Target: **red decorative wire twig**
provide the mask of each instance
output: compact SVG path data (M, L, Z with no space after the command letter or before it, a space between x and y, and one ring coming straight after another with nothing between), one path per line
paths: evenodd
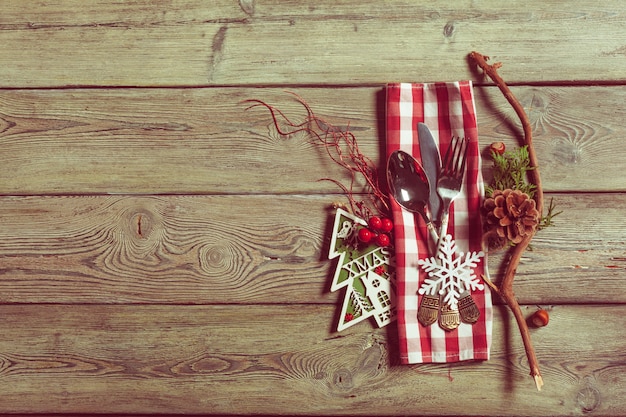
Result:
M345 129L339 128L315 115L311 108L306 101L295 93L291 93L304 108L307 114L304 120L300 123L293 122L279 109L261 100L256 99L246 100L245 103L252 103L246 110L260 106L264 107L269 110L276 130L282 136L286 137L301 132L308 134L319 144L323 146L329 156L333 161L347 170L350 175L350 185L346 186L337 180L330 178L321 178L335 184L342 189L349 201L352 212L363 219L367 219L372 216L374 211L384 215L389 215L390 207L387 193L380 185L376 166L371 159L361 153L355 136L349 130L349 126ZM356 200L354 187L358 174L362 175L370 191L366 193L369 204L362 200ZM282 124L286 129L281 128Z

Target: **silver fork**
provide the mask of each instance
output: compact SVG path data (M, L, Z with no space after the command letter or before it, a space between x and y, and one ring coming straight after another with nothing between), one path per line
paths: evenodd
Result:
M468 142L465 138L453 137L452 143L448 149L442 162L442 166L437 185L437 191L442 201L442 208L440 232L439 233L440 239L447 234L449 215L449 210L452 202L460 193L465 173L468 144ZM439 316L439 325L446 330L452 330L460 325L460 321L468 323L474 323L478 320L480 313L471 296L470 291L464 291L459 300L459 307L458 311L447 309L441 298L439 304L440 309Z
M467 140L453 137L452 142L443 159L437 182L437 192L442 199L441 223L437 245L437 253L441 244L441 240L447 232L450 204L460 194L465 168L467 149ZM459 311L450 309L443 301L443 296L437 289L434 295L424 294L418 308L417 315L418 321L425 326L432 324L439 319L439 326L448 331L453 330L460 325L460 319ZM471 297L469 301L473 305Z
M442 201L441 223L439 235L440 239L447 234L449 211L452 202L460 193L465 171L468 142L465 138L453 137L450 145L444 157L437 185L437 191Z

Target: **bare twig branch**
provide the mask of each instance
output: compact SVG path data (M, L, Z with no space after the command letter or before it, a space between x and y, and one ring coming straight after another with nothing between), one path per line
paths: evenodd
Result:
M538 391L543 385L543 381L528 327L513 289L513 283L516 271L522 256L533 237L534 233L527 236L512 249L512 253L505 270L504 276L499 287L489 281L488 285L499 294L511 310L517 322L524 345L530 368L530 375L534 378ZM483 55L477 52L473 52L469 55L473 60L496 84L515 111L521 122L524 133L524 144L528 146L530 164L533 169L528 171L529 181L537 187L534 196L537 209L541 217L543 209L543 193L536 152L533 145L531 123L523 107L500 76L497 71L501 67L501 63L488 64L489 57Z

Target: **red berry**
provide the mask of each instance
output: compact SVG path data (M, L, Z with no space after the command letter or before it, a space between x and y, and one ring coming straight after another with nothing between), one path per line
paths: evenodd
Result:
M389 233L393 228L393 224L391 220L387 218L383 218L382 220L381 218L381 225L380 230L385 233Z
M490 146L490 150L494 153L500 155L504 154L506 147L504 143L502 142L493 142Z
M378 246L384 247L389 246L391 243L390 237L386 234L382 233L376 237L376 242Z
M540 309L539 308L530 318L530 322L536 327L543 327L547 325L549 321L549 314L546 310Z
M371 216L369 220L369 226L372 230L376 231L380 230L380 229L382 225L382 220L377 216Z
M369 229L365 228L361 228L358 232L358 238L361 242L366 243L370 242L372 239L374 235L373 234Z

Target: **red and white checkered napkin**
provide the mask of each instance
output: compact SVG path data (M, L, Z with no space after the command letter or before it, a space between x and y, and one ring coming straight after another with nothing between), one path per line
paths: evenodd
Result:
M468 81L443 83L415 84L388 84L386 101L387 153L400 149L412 154L416 159L421 160L417 131L417 122L424 122L430 129L443 157L453 136L469 138L467 169L462 192L453 203L450 213L450 231L456 241L457 249L462 252L482 250L482 228L480 211L483 195L483 185L472 84ZM485 360L489 358L492 328L492 303L490 291L486 285L483 291L472 291L472 296L481 314L478 322L472 325L464 323L449 333L440 328L437 323L427 327L422 326L417 319L417 310L421 297L418 293L419 287L426 277L426 273L418 266L417 260L428 257L428 232L421 217L403 209L391 198L395 229L397 300L400 352L401 361L406 364L471 360ZM473 271L478 277L485 272L486 256Z

